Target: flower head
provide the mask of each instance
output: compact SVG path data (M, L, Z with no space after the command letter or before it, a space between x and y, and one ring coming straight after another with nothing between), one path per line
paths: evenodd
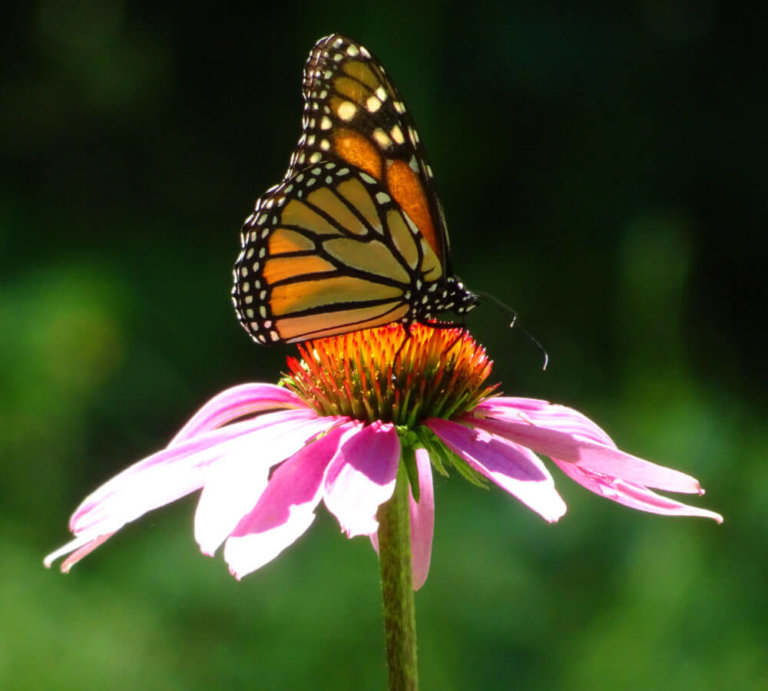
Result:
M622 452L598 425L573 409L534 399L495 396L495 387L485 385L492 366L483 349L464 330L416 325L408 337L400 326L392 325L307 343L299 348L301 359L290 358L284 385L246 384L225 390L203 406L164 448L124 470L87 497L71 517L70 527L76 538L44 559L47 565L68 554L61 567L64 572L125 525L147 512L202 489L195 517L195 537L203 553L212 556L221 545L231 571L238 579L272 560L309 529L321 500L348 536L368 535L376 547L377 509L392 496L399 464L404 462L411 482L411 534L414 588L422 586L429 570L434 519L432 467L445 474L450 466L474 482L497 484L551 523L567 511L548 470L537 454L548 456L564 473L591 491L628 507L659 514L709 517L721 522L719 514L658 495L652 489L689 493L702 493L695 478Z

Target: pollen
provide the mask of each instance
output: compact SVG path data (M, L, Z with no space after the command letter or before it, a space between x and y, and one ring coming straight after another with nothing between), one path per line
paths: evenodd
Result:
M466 330L458 327L438 328L416 323L407 328L399 323L298 344L300 358L288 357L289 373L284 376L283 382L321 415L345 415L368 422L380 420L414 429L426 418L449 418L472 409L483 399L493 394L497 386L485 384L493 367L484 350Z

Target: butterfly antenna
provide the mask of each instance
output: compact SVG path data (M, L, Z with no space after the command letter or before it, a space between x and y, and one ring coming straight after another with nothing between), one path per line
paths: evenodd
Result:
M498 309L506 314L510 317L510 328L517 326L541 351L543 355L543 364L542 369L546 370L549 361L549 357L547 351L535 337L522 326L517 324L518 320L518 312L504 303L494 296L488 293L480 291L475 291L478 296L494 304Z

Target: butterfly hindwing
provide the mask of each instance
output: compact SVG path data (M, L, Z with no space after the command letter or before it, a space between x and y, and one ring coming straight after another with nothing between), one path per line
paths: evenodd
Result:
M255 213L246 221L242 234L242 251L236 267L236 279L233 297L242 325L259 342L290 342L377 326L403 319L412 311L409 301L415 286L432 284L441 274L439 259L422 237L419 230L376 180L364 172L326 161L302 170L261 199Z

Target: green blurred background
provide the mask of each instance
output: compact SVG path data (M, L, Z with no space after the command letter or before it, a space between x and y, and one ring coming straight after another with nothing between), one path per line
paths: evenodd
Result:
M259 194L281 177L299 133L301 68L313 41L335 30L361 40L382 60L405 96L427 146L449 220L457 271L470 287L489 291L520 310L523 324L547 346L552 363L545 373L534 345L489 305L472 313L468 326L487 347L505 392L566 402L598 420L625 450L696 475L709 493L691 501L724 513L725 524L635 513L590 494L552 470L570 511L552 527L499 490L481 491L455 476L436 482L436 530L431 576L417 598L421 675L424 689L768 689L766 345L767 115L766 5L652 0L629 2L368 3L340 1L268 4L36 0L4 9L0 94L0 451L3 467L0 514L0 686L5 689L263 688L384 689L385 683L376 559L366 539L347 540L324 510L309 533L279 559L238 584L221 560L202 557L191 536L194 496L128 527L66 577L42 568L41 557L68 539L66 519L83 496L124 466L163 445L194 410L217 391L243 381L275 381L294 348L257 348L236 323L228 296L240 225Z

